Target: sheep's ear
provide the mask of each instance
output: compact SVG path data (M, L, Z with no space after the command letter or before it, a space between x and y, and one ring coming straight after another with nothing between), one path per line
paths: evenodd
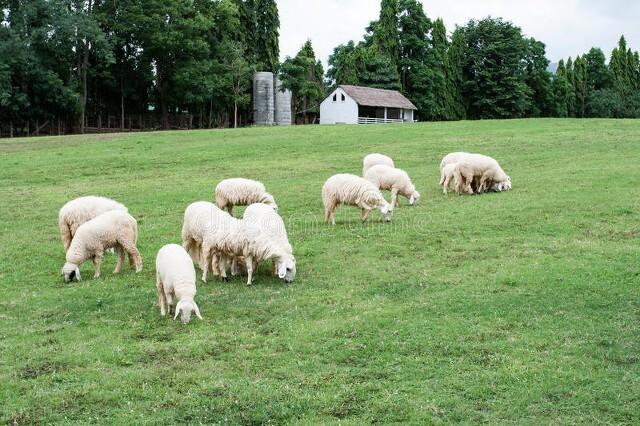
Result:
M202 316L201 315L198 307L196 303L194 301L194 308L196 316L201 320L203 320Z
M75 274L78 281L81 281L81 277L79 267L76 267Z
M287 271L286 264L283 262L282 262L278 264L278 276L280 279L284 279L286 275L286 269Z

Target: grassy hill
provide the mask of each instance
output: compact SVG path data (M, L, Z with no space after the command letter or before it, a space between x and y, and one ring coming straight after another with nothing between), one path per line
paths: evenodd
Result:
M120 424L225 423L387 423L496 422L525 423L640 423L640 121L528 120L447 123L370 127L300 127L0 140L0 293L0 422L5 423L116 423ZM298 277L291 286L269 276L269 265L264 265L249 289L242 278L198 284L197 300L205 320L186 325L160 317L156 302L154 266L157 250L166 243L179 241L184 208L195 200L213 200L213 188L222 178L239 176L260 179L276 197L297 257ZM94 280L90 261L82 267L83 282L64 285L60 272L65 258L57 225L57 210L71 198L91 194L109 196L127 205L139 223L144 272L112 275L115 255L104 258L101 279ZM377 211L361 226L357 208L339 208L337 227L324 226L320 189L327 177L340 172L360 173L362 156L377 151L393 156L398 166L408 171L422 195L420 205L411 208L403 198L391 224L383 224ZM444 196L437 187L441 156L459 150L485 153L498 159L514 181L512 192L479 196Z

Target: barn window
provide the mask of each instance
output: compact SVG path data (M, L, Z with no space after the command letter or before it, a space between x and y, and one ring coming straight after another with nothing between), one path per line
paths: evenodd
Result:
M334 94L333 98L333 102L337 102L337 94L338 93Z
M346 101L346 98L344 94L341 94L341 101L344 102Z

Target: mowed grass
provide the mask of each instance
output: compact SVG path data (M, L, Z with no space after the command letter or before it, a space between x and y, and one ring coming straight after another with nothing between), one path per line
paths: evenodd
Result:
M61 137L0 141L1 236L0 241L0 422L5 423L103 423L124 424L399 423L636 424L640 423L640 121L526 120L420 124L403 126L259 128L235 130ZM213 187L223 178L240 176L258 179L275 195L297 258L298 276L291 286L269 276L270 265L262 265L253 287L245 287L243 278L198 284L197 300L205 320L185 325L159 316L155 288L155 256L161 245L179 241L184 209L191 201L213 200ZM83 282L64 285L60 272L65 258L57 225L57 210L69 199L90 194L108 196L125 203L138 221L144 272L112 275L115 255L105 257L102 278L94 280L90 261L82 267ZM402 199L391 224L383 223L377 211L361 226L358 209L341 207L337 227L324 226L320 189L327 177L339 172L361 173L361 157L370 152L385 152L411 175L423 198L416 208ZM514 182L512 192L479 196L442 195L438 186L440 157L455 150L487 153L499 160Z

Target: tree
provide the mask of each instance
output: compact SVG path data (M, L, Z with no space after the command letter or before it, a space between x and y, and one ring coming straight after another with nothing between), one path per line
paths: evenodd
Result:
M550 116L552 113L552 100L551 75L548 70L549 62L545 55L545 44L532 38L531 38L527 40L528 47L525 59L525 82L528 88L529 100L526 115L530 117Z
M382 56L387 57L395 66L400 58L400 42L398 28L399 5L398 0L382 0L379 20L372 26L373 34L372 41L374 50Z
M327 77L330 81L331 84L337 85L341 84L352 85L360 85L358 65L356 61L356 49L358 49L353 41L349 41L346 45L340 45L335 48L333 54L329 56L328 62L329 68L327 72Z
M486 18L480 21L471 21L461 30L464 35L464 60L463 64L464 84L464 93L468 103L468 115L473 118L481 119L498 118L513 118L522 117L526 112L528 96L527 86L524 80L525 74L522 66L524 62L527 50L527 44L523 37L520 29L512 24L501 19Z
M316 59L312 44L309 39L294 58L287 57L281 66L280 77L283 88L291 90L292 94L292 112L296 118L298 114L302 114L303 124L307 124L315 118L319 112L319 105L325 95L324 78L324 73L322 63Z
M451 97L450 105L447 109L447 119L452 120L466 119L466 102L463 95L464 83L464 72L463 68L465 63L465 37L464 32L461 28L457 28L453 33L451 38L451 42L447 50L447 61L445 67L445 71L447 82L447 91ZM437 22L434 30L440 26ZM444 23L441 27L444 28Z

